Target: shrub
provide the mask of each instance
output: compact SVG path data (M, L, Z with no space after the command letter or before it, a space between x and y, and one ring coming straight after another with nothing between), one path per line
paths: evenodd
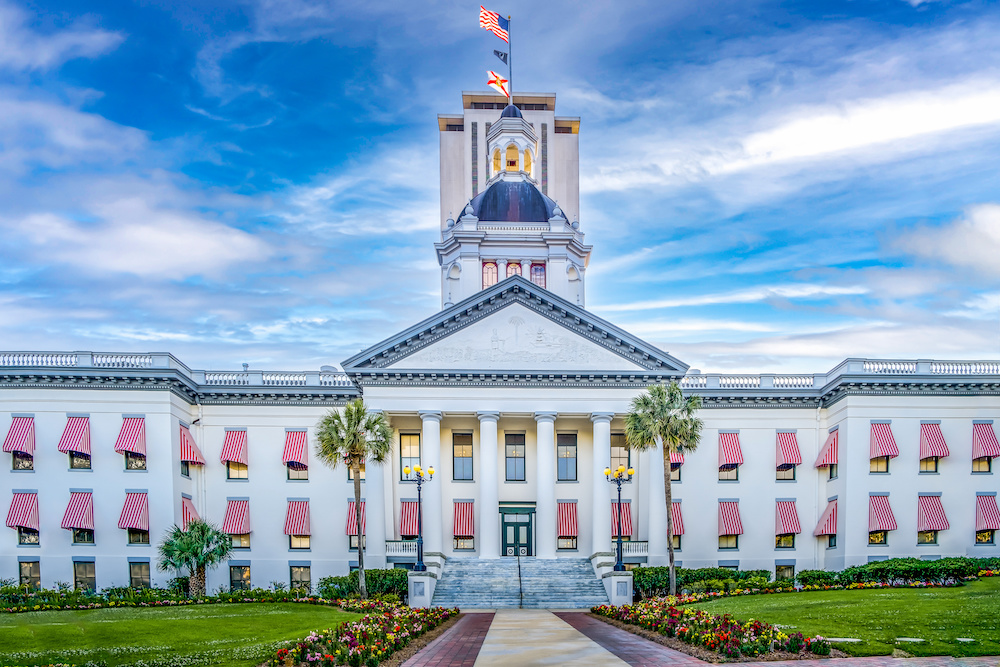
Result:
M767 570L742 570L738 571L726 568L700 568L694 569L676 568L677 590L703 590L707 588L706 582L724 582L729 579L739 585L751 578L763 579L765 583L770 581L771 573ZM632 570L635 591L639 596L646 598L667 595L669 591L669 567L640 567ZM717 588L710 588L707 590L722 590L726 587L724 583Z
M801 586L821 586L836 585L838 578L837 573L823 570L802 570L796 574L796 579Z
M407 593L407 583L408 571L403 569L365 569L366 585L370 598L385 594L394 594L400 599L404 599ZM359 593L359 576L357 571L353 571L348 576L330 577L324 577L319 580L317 590L321 596L328 599L347 598Z

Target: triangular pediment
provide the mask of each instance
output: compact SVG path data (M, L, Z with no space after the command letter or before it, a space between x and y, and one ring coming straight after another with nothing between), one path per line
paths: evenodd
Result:
M513 276L364 351L343 363L345 371L352 375L388 374L414 376L478 372L588 374L679 376L686 372L687 366L664 352L519 276Z

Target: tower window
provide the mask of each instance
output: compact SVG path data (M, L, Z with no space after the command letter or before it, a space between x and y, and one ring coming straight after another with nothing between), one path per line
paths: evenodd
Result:
M484 262L483 264L482 285L483 289L490 287L498 282L498 268L496 262Z
M523 160L524 164L523 171L530 175L531 171L532 163L531 156L530 152L526 150L523 154Z
M522 269L520 263L516 261L508 261L507 268L507 273L506 277L510 277L514 275L522 275Z
M511 145L506 148L505 157L506 171L519 171L519 159L517 147L515 145Z
M546 287L545 264L532 264L530 270L531 271L530 278L531 282L544 289Z
M499 149L495 149L492 159L493 165L493 173L499 173L502 169L502 163L501 153Z

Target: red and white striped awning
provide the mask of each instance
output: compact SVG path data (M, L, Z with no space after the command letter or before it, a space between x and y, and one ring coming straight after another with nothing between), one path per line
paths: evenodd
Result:
M135 529L149 531L148 500L147 493L141 492L126 493L126 497L122 512L119 521L119 528L124 529Z
M144 418L140 417L128 417L123 419L123 424L118 438L113 451L119 453L123 453L127 452L144 456L146 455L145 426Z
M62 529L83 529L94 530L93 498L91 492L71 492L70 499L64 514L61 525Z
M414 536L418 534L418 503L415 501L401 501L400 526L400 536Z
M7 453L14 452L21 452L33 456L35 445L35 436L34 419L31 417L14 417L3 446L2 451Z
M294 467L303 468L308 468L308 462L307 431L286 431L286 437L283 455L283 464L290 464Z
M1000 507L998 507L997 498L995 493L977 493L976 520L976 531L993 530L1000 530Z
M924 459L932 457L947 457L950 453L939 424L935 423L921 423L920 448L919 458Z
M917 531L931 531L946 530L950 527L941 501L941 497L937 495L918 495Z
M814 531L814 536L837 535L837 499L829 501L827 506L822 515Z
M201 465L205 465L205 460L193 437L190 432L189 428L182 424L180 426L180 460L190 464Z
M453 535L456 537L471 538L475 536L474 529L474 502L454 501L454 514Z
M232 462L239 463L244 465L248 465L247 439L245 430L226 430L225 437L220 459L221 463Z
M987 457L992 458L1000 457L1000 443L993 428L992 423L974 423L973 428L973 447L972 458L975 459Z
M779 469L785 469L799 465L803 462L797 440L796 433L792 432L778 432L776 440L776 467Z
M251 533L251 528L249 510L249 500L228 500L222 531L232 535L241 535Z
M9 510L7 517L6 525L11 528L23 528L39 530L39 517L37 493L19 493L15 492Z
M620 509L620 521L622 529L621 533L622 537L631 537L632 533L632 525L630 501L622 501ZM612 519L611 530L612 537L618 537L619 515L619 503L612 501L611 506Z
M743 459L739 441L738 433L732 432L719 432L719 468L739 466L743 463Z
M899 451L892 432L890 423L882 422L873 422L871 425L870 448L870 458L887 457L893 458L899 456Z
M192 521L201 519L191 499L186 497L182 496L182 524L181 526L182 530L187 530L188 524Z
M557 529L559 538L578 537L577 503L559 502L557 512L558 524Z
M719 510L718 527L720 536L727 535L739 535L743 533L743 530L739 512L739 503L735 501L723 501L719 503Z
M786 501L778 500L776 502L775 535L797 534L801 533L801 529L795 501Z
M288 535L311 535L310 509L308 500L300 500L296 501L290 500L287 505L284 533Z
M349 536L358 536L358 531L355 501L351 499L348 503L345 532ZM365 501L361 501L361 533L366 535L366 520Z
M870 495L869 514L869 532L880 531L887 531L896 530L897 526L893 513L891 509L888 495Z
M684 464L684 454L681 452L676 452L670 451L670 458L671 468L675 469L679 466Z
M57 447L58 451L66 453L73 452L90 455L91 451L89 417L69 417L65 428Z
M838 439L839 429L830 432L813 467L823 467L838 464Z
M679 536L684 534L684 527L682 513L681 502L673 501L671 505L671 519L672 525L671 527L673 535Z

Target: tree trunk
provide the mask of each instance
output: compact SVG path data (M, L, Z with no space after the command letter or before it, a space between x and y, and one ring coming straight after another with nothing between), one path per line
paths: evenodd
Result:
M191 596L197 598L206 596L206 570L204 565L199 565L192 569L189 584Z
M672 510L671 463L671 447L663 441L664 469L665 497L667 516L667 542L669 565L669 595L676 595L676 581L673 539Z
M358 536L359 591L362 599L367 599L367 590L365 578L364 555L364 536L361 529L362 521L360 466L360 461L356 459L351 462L353 477L353 482L355 499L356 521L356 525Z

